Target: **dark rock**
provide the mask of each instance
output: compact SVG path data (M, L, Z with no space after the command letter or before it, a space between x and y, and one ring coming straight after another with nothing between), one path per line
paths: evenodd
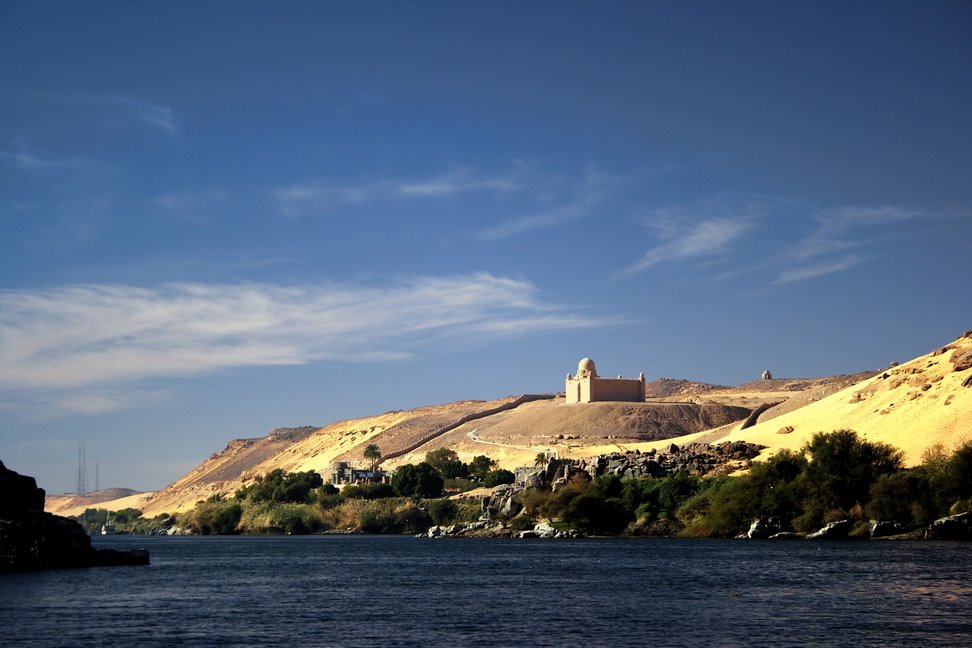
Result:
M933 522L927 529L925 533L925 538L932 540L968 540L972 539L972 533L970 533L970 512L963 513L938 519Z
M0 518L6 519L15 516L24 511L43 511L45 502L45 493L43 489L37 487L36 480L32 477L21 475L8 469L0 461Z
M959 349L954 352L950 358L950 361L954 366L953 370L957 372L964 371L972 368L972 349Z
M899 524L889 521L877 521L870 527L870 536L873 538L880 538L900 534L902 530Z
M0 461L0 572L100 566L131 565L145 565L149 563L148 553L144 550L125 551L111 550L97 550L92 547L90 538L77 521L43 512L44 491L38 488L34 479L9 470Z
M824 539L829 540L846 539L851 528L852 524L850 520L841 520L828 524L824 527L806 536L807 540Z
M772 518L759 518L754 520L745 536L750 539L765 539L781 531L778 521Z

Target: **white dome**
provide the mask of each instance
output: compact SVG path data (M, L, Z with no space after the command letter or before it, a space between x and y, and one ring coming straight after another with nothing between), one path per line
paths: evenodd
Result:
M577 370L579 374L586 372L595 373L595 364L593 360L589 358L585 357L579 361Z

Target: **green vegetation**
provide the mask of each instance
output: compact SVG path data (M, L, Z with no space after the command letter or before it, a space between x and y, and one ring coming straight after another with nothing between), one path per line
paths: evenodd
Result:
M442 493L444 482L443 478L429 462L423 462L416 465L405 465L398 468L392 477L391 485L397 495L402 497L431 498L438 497Z
M701 478L682 472L665 478L624 479L611 475L593 480L578 471L555 489L526 489L516 493L514 510L503 520L511 531L529 530L544 519L557 529L575 529L587 534L678 535L689 537L732 537L745 532L755 518L772 518L782 529L807 533L835 520L848 519L856 523L852 535L866 536L868 519L894 522L904 531L920 529L939 517L972 509L972 440L950 455L941 446L929 449L919 466L903 470L901 452L885 444L869 442L848 429L816 435L799 452L782 451L764 462L755 463L745 476ZM291 473L275 470L238 490L230 499L217 495L197 504L192 512L176 517L163 514L149 521L133 508L111 514L117 532L146 533L155 528L177 525L202 534L314 533L329 530L374 533L420 533L434 525L447 526L478 521L482 508L479 499L453 501L442 497L444 485L453 492L513 482L513 474L481 455L465 465L451 449L428 452L424 462L399 467L389 484L350 484L340 491L312 471ZM88 509L81 519L90 533L98 533L108 514L103 510ZM552 460L554 470L570 462Z
M511 471L503 469L488 471L483 480L483 485L486 487L494 487L503 484L512 484L515 480L515 476Z
M922 528L939 517L972 509L972 442L966 443L949 457L941 449L926 456L922 465L909 470L901 469L901 453L888 445L866 441L852 431L842 430L827 434L818 434L799 452L782 451L765 462L755 463L749 473L740 477L697 478L682 472L666 478L622 480L612 475L592 481L578 474L566 485L554 491L525 490L518 497L528 519L543 518L560 521L585 532L611 534L626 530L634 534L676 534L692 537L733 537L746 531L755 518L774 518L784 530L811 532L830 522L846 518L856 523L857 534L864 535L869 518L897 522L904 531Z
M460 461L456 452L447 448L441 448L427 453L425 463L429 464L443 479L449 479L464 478L469 476L469 466Z
M252 483L238 490L234 495L234 499L239 500L247 499L254 502L267 501L278 503L300 503L308 501L311 491L323 486L323 480L319 474L313 471L286 473L281 469L275 469L266 475L259 477Z
M153 518L144 518L140 509L128 508L112 512L105 509L87 508L83 514L72 518L82 524L86 532L92 535L100 534L102 527L110 525L114 529L114 533L125 534L148 534L154 529L161 527L165 528L176 524L176 517L163 513Z
M363 452L363 458L370 461L372 471L374 471L378 463L382 457L379 446L375 444L369 444Z
M479 479L483 479L487 473L491 471L496 465L496 461L484 455L475 456L469 463L468 468L469 476Z

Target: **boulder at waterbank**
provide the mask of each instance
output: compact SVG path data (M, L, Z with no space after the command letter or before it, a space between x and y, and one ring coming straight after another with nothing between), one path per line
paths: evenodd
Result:
M774 518L759 518L754 520L745 536L750 539L766 539L773 535L780 533L781 529L779 524Z
M92 547L90 538L81 526L75 521L43 511L45 495L43 489L38 488L34 478L21 475L8 469L0 461L0 571L27 571L47 569L123 565L145 565L149 563L148 552L140 549L128 552L112 550L97 550Z
M806 539L812 540L819 539L833 540L836 539L846 539L852 527L851 520L841 520L828 524L824 527L806 536Z
M870 528L870 534L871 538L881 538L901 534L902 530L900 525L894 522L888 521L875 521Z
M942 518L934 521L927 529L925 535L925 539L938 540L968 540L972 539L972 533L970 533L970 513L967 512Z

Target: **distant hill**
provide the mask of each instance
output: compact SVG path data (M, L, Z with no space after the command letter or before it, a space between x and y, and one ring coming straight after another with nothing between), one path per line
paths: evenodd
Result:
M45 508L48 512L57 513L66 510L71 510L91 508L97 508L103 504L142 494L140 491L124 488L106 488L80 495L72 494L46 496Z
M661 378L646 382L645 388L646 399L665 398L676 396L693 396L713 391L729 389L729 387L681 379L669 378Z
M832 377L761 380L732 387L668 378L648 382L648 403L599 403L566 405L562 396L510 397L489 401L466 401L393 412L316 427L278 428L262 438L233 440L180 479L157 493L133 495L109 502L107 498L69 502L77 511L95 503L112 508L135 507L150 515L189 509L198 501L215 494L229 494L248 481L277 467L288 471L316 470L327 478L331 464L341 460L364 466L363 449L372 442L381 448L387 468L420 461L429 450L449 446L465 460L483 453L508 469L531 464L537 452L550 452L563 457L585 457L622 450L648 449L670 443L713 442L738 439L767 446L766 456L783 448L800 449L814 433L850 427L870 440L888 442L904 451L908 465L918 463L925 449L940 442L948 451L972 436L972 331L952 343L902 365L882 371ZM58 510L71 511L70 505L58 498Z

